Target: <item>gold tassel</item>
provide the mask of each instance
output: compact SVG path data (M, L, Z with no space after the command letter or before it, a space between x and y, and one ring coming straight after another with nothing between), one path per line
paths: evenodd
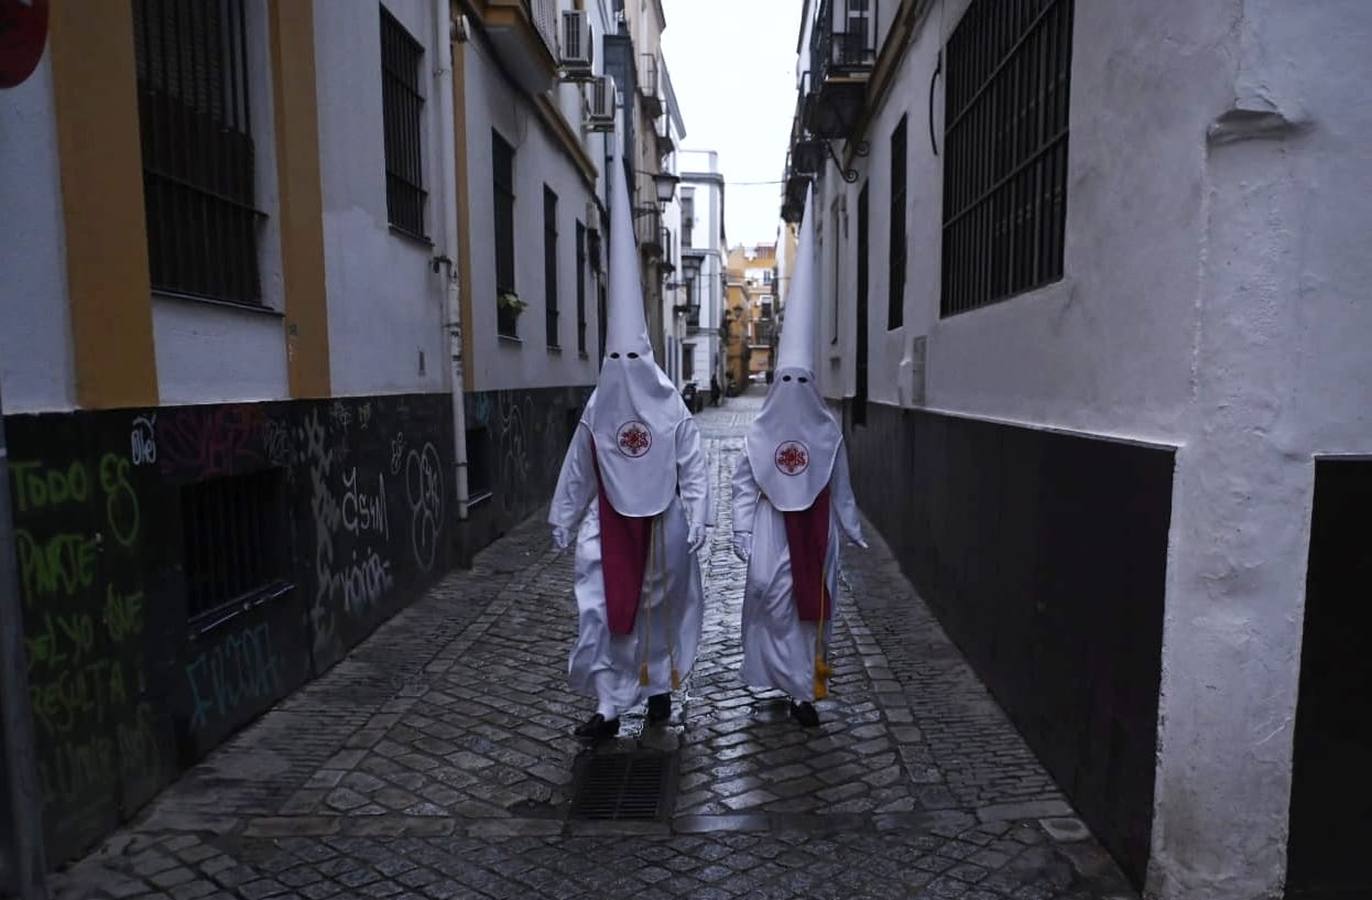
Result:
M671 680L671 687L673 691L679 691L681 688L681 680L680 675L674 664L672 667L670 676Z
M649 669L646 661L641 664L639 674L639 682L640 686L647 686L649 683Z
M826 699L828 695L827 680L832 671L826 659L827 655L827 648L824 639L825 622L828 611L828 598L826 573L821 569L820 597L820 616L817 624L816 647L814 670L814 693L816 701Z

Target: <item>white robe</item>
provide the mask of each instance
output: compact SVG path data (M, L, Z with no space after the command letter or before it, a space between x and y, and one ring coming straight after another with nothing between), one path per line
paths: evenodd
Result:
M697 555L688 551L689 524L713 525L708 469L696 421L688 417L676 427L676 479L680 490L655 524L654 551L650 554L633 631L626 635L612 635L608 628L601 554L597 480L590 433L584 423L577 429L565 458L549 513L550 525L571 529L581 523L576 541L575 592L579 615L578 636L569 658L569 683L574 691L597 698L597 712L611 720L654 695L671 691L672 664L684 679L695 661L703 620L703 584ZM646 659L649 665L649 685L640 685L640 665Z
M746 450L740 456L733 480L733 531L751 533L752 539L742 613L742 640L744 653L740 676L747 685L781 690L796 700L813 701L818 623L800 621L793 596L790 557L784 514L771 505L757 485ZM841 445L835 459L830 482L830 527L824 570L831 603L828 609L837 611L840 530L856 543L863 541L857 505L851 487L846 453ZM832 639L832 616L824 623L826 647Z

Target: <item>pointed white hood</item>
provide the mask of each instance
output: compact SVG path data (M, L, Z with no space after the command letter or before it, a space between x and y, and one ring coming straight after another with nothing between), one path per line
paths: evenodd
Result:
M601 480L612 507L623 516L656 516L667 508L677 491L676 427L690 414L672 383L654 361L647 330L632 216L621 156L610 163L606 174L611 214L609 275L605 356L596 388L588 402L582 421L592 431Z
M815 277L812 197L808 197L800 228L796 262L783 309L783 319L774 378L761 412L747 433L746 448L753 474L770 503L781 511L798 511L808 509L831 479L834 462L842 444L842 431L819 394L815 377L815 363L820 281Z

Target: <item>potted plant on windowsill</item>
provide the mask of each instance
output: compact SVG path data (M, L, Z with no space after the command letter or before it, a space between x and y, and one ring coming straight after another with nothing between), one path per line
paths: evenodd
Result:
M528 303L520 298L514 292L506 291L498 294L497 300L498 322L498 330L500 334L511 337L517 337L517 322L520 314L528 307Z

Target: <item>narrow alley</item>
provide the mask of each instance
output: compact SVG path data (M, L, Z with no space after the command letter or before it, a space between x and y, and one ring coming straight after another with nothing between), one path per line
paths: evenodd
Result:
M821 704L822 726L806 732L788 718L784 698L743 687L736 678L743 566L731 555L726 501L705 562L708 610L701 659L668 728L643 730L640 711L617 742L596 752L641 748L665 752L676 777L660 817L639 821L584 821L570 815L581 746L569 736L588 704L565 688L566 653L574 630L570 555L551 551L541 516L534 516L397 616L328 672L265 714L162 794L136 821L56 879L62 898L476 897L780 898L785 897L1122 898L1135 896L903 577L879 537L868 552L847 550L831 701ZM746 426L761 404L756 389L700 416L718 500L724 498Z

